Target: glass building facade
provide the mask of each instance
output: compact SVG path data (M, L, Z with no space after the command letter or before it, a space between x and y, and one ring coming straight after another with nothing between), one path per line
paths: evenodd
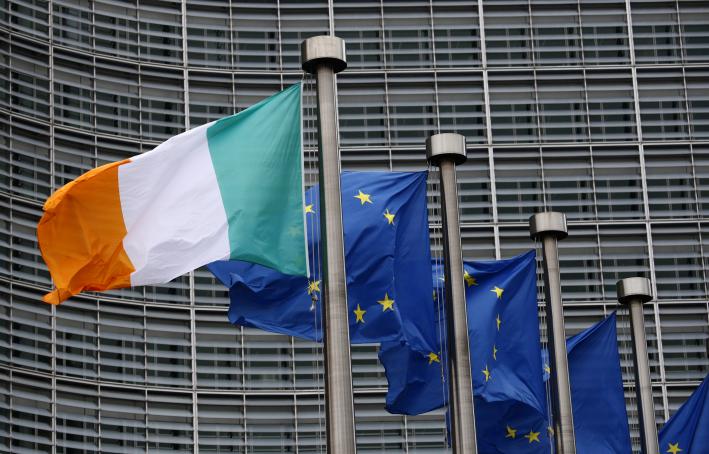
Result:
M369 1L99 0L1 0L0 11L0 451L69 453L198 452L324 452L322 353L318 344L229 325L226 320L227 293L203 268L166 285L79 295L56 308L39 301L52 283L38 251L35 230L45 199L52 191L95 166L133 156L190 127L236 112L302 78L298 43L309 36L332 33L347 40L349 68L337 77L343 169L425 170L423 143L429 134L452 131L467 135L469 160L459 168L463 249L466 260L508 257L532 247L526 219L536 211L551 209L567 213L570 236L559 244L567 334L574 334L616 308L615 283L618 278L641 275L652 279L658 296L645 310L658 424L674 412L709 371L709 5L706 1L526 0ZM446 439L442 411L415 417L388 415L383 409L386 382L373 346L352 346L358 452L442 452ZM627 316L621 313L619 333L632 431L637 436ZM438 217L431 216L433 246L439 245ZM308 146L313 146L312 116L308 121Z

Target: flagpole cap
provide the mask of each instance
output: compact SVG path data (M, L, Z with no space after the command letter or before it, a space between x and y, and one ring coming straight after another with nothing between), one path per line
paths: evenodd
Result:
M627 304L633 301L640 300L641 303L645 303L650 301L653 299L651 283L649 279L642 277L632 277L619 280L616 284L617 295L618 301L622 304Z
M546 235L553 235L558 239L562 239L568 236L566 220L565 214L560 212L550 212L537 213L530 217L529 222L531 238L536 239Z
M329 65L335 73L340 72L347 68L345 46L345 41L338 37L326 35L322 35L309 38L301 42L301 53L302 69L309 73L315 74L319 65Z
M466 151L466 138L462 135L454 133L443 133L430 136L426 139L426 155L428 162L439 166L442 160L452 160L457 166L463 163L467 160Z

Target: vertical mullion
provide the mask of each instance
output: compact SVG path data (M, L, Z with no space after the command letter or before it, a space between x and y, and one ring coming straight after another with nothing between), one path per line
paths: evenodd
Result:
M490 180L493 229L495 256L496 260L501 258L501 251L499 229L499 221L496 188L494 151L493 148L493 139L491 119L491 111L489 81L489 74L486 49L486 40L484 10L484 4L483 0L477 0L480 46L481 59L483 82L483 95L485 122L486 146L488 157L489 176Z
M631 66L636 123L642 187L645 216L646 241L648 246L648 256L650 271L650 277L654 295L657 296L656 268L655 268L648 194L642 128L638 82L633 33L633 26L631 4L630 0L625 0L626 12L631 60ZM668 400L666 386L666 376L664 366L664 356L661 333L659 310L659 304L656 297L652 303L657 343L662 397L665 417L669 417L668 410Z

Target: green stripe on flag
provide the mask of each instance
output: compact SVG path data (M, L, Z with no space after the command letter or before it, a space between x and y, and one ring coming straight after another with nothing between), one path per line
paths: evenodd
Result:
M235 115L221 119L207 129L208 145L228 219L228 234L232 259L257 263L290 275L307 275L307 266L304 233L302 172L301 87L299 83L262 101Z

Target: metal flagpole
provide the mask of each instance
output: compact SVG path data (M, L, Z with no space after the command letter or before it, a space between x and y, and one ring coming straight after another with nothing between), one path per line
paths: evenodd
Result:
M457 184L455 166L466 161L466 150L465 137L459 134L446 133L430 136L426 141L427 161L439 167L443 226L444 254L444 269L446 296L446 312L450 402L452 450L454 454L473 454L477 453L468 332L459 219Z
M354 414L348 315L340 185L340 157L338 148L335 74L346 68L344 40L333 36L316 36L303 41L301 48L302 68L317 77L317 105L319 128L319 157L321 256L323 288L324 346L326 417L327 453L355 454Z
M550 374L552 393L552 403L556 452L560 454L575 454L576 451L566 345L560 281L560 274L557 242L567 236L566 218L563 213L553 212L544 212L533 215L529 220L531 237L542 241L544 258L543 263L545 287L549 355L552 369Z
M641 435L642 449L643 454L659 454L659 448L651 381L650 374L646 341L643 308L643 304L652 300L651 282L647 279L642 277L625 278L617 282L616 286L618 301L623 304L628 306L632 333L634 369Z

